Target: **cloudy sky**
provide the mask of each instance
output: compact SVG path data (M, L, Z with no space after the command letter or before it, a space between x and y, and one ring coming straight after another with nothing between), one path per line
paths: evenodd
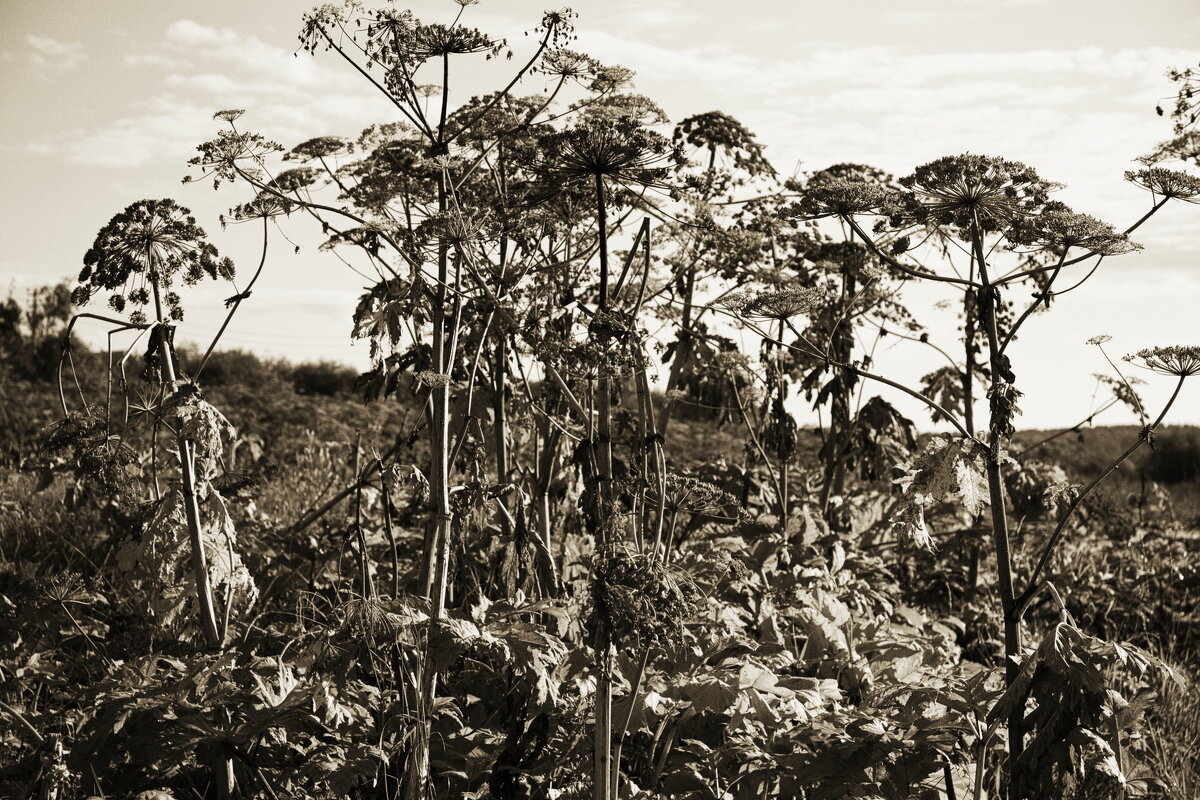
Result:
M848 161L869 163L901 175L938 156L969 151L1025 161L1066 186L1060 197L1075 207L1124 227L1146 209L1149 197L1121 179L1135 158L1169 135L1169 123L1153 114L1155 103L1171 95L1164 71L1200 62L1200 9L1193 0L863 0L849 4L802 0L591 0L577 4L577 48L637 72L636 89L659 102L674 119L716 108L737 117L758 135L778 171L786 173ZM282 0L207 0L201 4L154 0L0 0L0 294L74 275L98 228L137 198L169 196L194 209L221 251L251 271L259 255L254 231L218 228L217 215L240 196L180 182L195 145L214 134L213 110L246 107L244 125L288 145L321 133L353 135L370 123L393 119L386 104L334 57L295 52L300 16L309 4ZM1107 261L1092 283L1057 302L1055 314L1033 319L1013 355L1028 391L1023 422L1034 427L1071 424L1087 414L1094 400L1092 375L1106 366L1085 338L1107 332L1117 354L1154 344L1200 342L1199 207L1182 204L1161 211L1136 237L1146 251ZM364 348L348 346L349 316L363 280L314 248L316 241L301 225L292 232L303 252L276 246L253 299L227 335L227 343L271 355L365 362ZM544 6L528 0L486 0L468 10L465 22L507 39L519 55ZM194 297L181 338L204 339L219 323L219 295ZM881 353L881 363L907 378L938 366L927 352L902 346ZM459 8L449 0L423 0L406 4L427 21L448 21ZM1200 388L1185 392L1175 421L1200 423ZM913 300L936 334L944 331L929 294ZM488 85L482 70L469 71L459 101ZM1164 396L1160 378L1146 389L1151 399Z

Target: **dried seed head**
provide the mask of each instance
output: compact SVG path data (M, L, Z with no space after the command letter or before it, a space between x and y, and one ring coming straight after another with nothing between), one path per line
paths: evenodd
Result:
M1026 224L1019 225L1010 237L1015 244L1027 245L1064 250L1074 247L1086 249L1101 255L1110 256L1133 252L1141 249L1141 245L1130 240L1127 235L1116 231L1113 226L1089 215L1057 210L1048 212L1029 218Z
M715 301L714 305L720 306L736 313L740 313L748 306L755 296L755 292L749 289L742 288L734 291Z
M868 213L878 210L884 203L888 194L887 190L878 184L856 179L830 178L809 187L798 204L792 208L790 216L812 219L830 216L846 217L857 214Z
M103 289L115 292L110 298L110 306L119 311L126 309L128 304L135 306L130 319L135 322L144 316L140 308L149 301L148 283L167 289L178 275L191 286L205 277L229 280L233 275L233 263L227 258L221 258L189 210L168 199L138 201L113 217L99 232L92 246L84 256L84 268L80 274L80 284L71 297L78 304L84 304ZM178 294L167 293L165 313L174 318L179 306Z
M936 224L967 228L973 217L986 228L1019 220L1040 209L1047 202L1048 193L1057 186L1041 179L1034 169L1022 163L1000 158L971 154L944 157L918 167L912 175L900 179L900 183L913 191L922 211L921 217Z
M820 290L810 287L799 287L775 291L758 293L743 307L742 312L746 316L780 320L807 313L818 307L825 294Z
M1124 357L1124 360L1135 363L1140 360L1142 366L1160 374L1177 376L1183 378L1200 374L1200 346L1162 346L1143 349Z
M1147 169L1125 172L1125 179L1167 199L1177 199L1193 203L1200 203L1200 178L1184 172L1155 167Z

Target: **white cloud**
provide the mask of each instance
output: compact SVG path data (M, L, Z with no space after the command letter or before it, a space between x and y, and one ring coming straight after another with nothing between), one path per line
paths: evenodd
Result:
M167 76L166 80L167 86L222 96L243 96L247 94L246 90L240 87L238 82L230 76L214 73L204 73L192 75L183 75L174 73Z
M101 129L87 134L66 144L65 153L72 163L121 169L137 167L157 158L168 158L177 162L180 176L184 173L184 162L200 139L211 126L211 111L173 97L162 97L146 104L144 113L118 119Z
M211 136L218 127L210 117L216 109L235 107L248 109L243 124L285 144L326 133L354 133L372 122L394 118L396 112L369 87L349 74L305 55L297 59L292 52L269 44L256 37L183 19L168 26L160 52L131 53L122 58L126 66L161 68L161 93L132 107L137 111L63 145L69 159L75 163L114 168L138 167L157 159L175 161L182 176L185 162L193 153L195 145Z
M177 58L159 54L139 53L127 53L122 58L122 65L129 67L147 67L178 68L187 67L186 63Z
M684 26L701 22L702 15L694 6L682 0L657 0L653 3L642 0L626 0L613 13L627 29L638 31L641 36L664 40L672 40L685 34Z
M59 72L67 72L75 69L88 59L81 43L63 43L48 37L43 37L27 33L25 42L30 46L29 60L36 66Z
M165 36L168 45L186 54L191 60L230 71L248 82L242 82L253 92L273 91L290 94L297 94L323 89L327 90L354 88L360 84L342 70L332 70L312 57L297 57L293 52L271 45L252 35L243 35L229 29L218 29L185 19L173 23L167 28Z
M589 52L606 62L623 64L639 72L638 89L661 101L676 118L716 108L738 117L757 133L778 169L789 174L800 159L808 169L848 160L869 162L903 175L915 165L947 153L981 152L1025 160L1072 188L1063 198L1087 211L1119 222L1140 208L1141 196L1120 180L1129 161L1167 134L1152 113L1152 101L1165 90L1164 69L1197 60L1196 51L1158 47L1111 49L1092 47L1046 50L916 53L897 47L848 47L819 42L792 53L760 52L730 43L682 44L668 37L644 38L645 25L623 25L621 33L580 28ZM352 134L371 122L397 118L395 110L369 85L333 55L315 58L264 41L256 36L183 19L168 26L156 51L126 54L125 65L161 68L160 94L126 116L65 146L72 162L127 168L167 157L180 165L215 128L209 117L216 108L247 108L242 124L286 144L324 133ZM479 65L461 68L462 87L451 99L462 99L490 87ZM498 15L471 21L506 34L525 26L521 21ZM640 13L694 18L694 11L674 0ZM521 90L534 91L532 78Z

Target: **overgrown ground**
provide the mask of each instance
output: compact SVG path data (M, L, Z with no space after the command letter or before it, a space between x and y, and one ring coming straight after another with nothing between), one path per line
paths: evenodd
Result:
M0 488L0 698L7 719L0 754L0 795L20 797L56 771L87 765L107 797L164 788L181 798L207 789L205 750L223 742L248 758L282 796L293 790L332 796L367 792L377 771L380 702L397 676L385 677L400 624L388 600L394 563L404 587L418 568L421 511L404 497L393 511L398 559L377 522L366 529L367 564L382 597L367 604L353 592L353 494L314 521L311 514L353 482L356 442L408 438L418 411L402 400L365 406L353 391L354 374L338 366L266 364L247 354L229 353L213 362L205 392L238 429L226 479L244 559L260 594L228 657L199 656L144 609L154 606L155 586L121 568L120 553L146 523L135 506L113 500L59 464L48 473L29 433L52 422L58 400L53 381L8 372L0 385L6 456ZM967 586L976 534L960 518L942 516L936 556L862 534L834 535L811 517L784 539L759 526L682 521L688 535L678 563L692 578L650 603L688 604L687 615L630 611L629 626L660 625L664 646L644 677L649 694L631 716L625 762L638 783L681 796L714 797L722 760L777 767L837 798L865 784L891 759L919 754L922 740L953 742L956 734L933 716L886 703L888 693L931 691L929 703L950 693L985 710L986 690L971 681L1000 651L986 590ZM492 594L532 597L539 568L516 534L492 529L457 552L471 611L441 645L448 684L460 704L443 720L434 758L460 790L498 797L534 796L528 786L561 773L576 749L587 666L578 656L589 592L584 548L569 534L553 556L566 591L559 606L529 605L525 623ZM1196 428L1164 428L1157 451L1146 451L1090 501L1052 573L1082 631L1137 644L1176 667L1186 683L1156 682L1144 735L1128 742L1128 760L1168 788L1157 797L1189 798L1197 786L1200 707L1190 682L1198 673L1196 626L1196 479L1178 481L1200 455ZM681 418L667 449L671 462L736 494L740 487L727 470L741 455L742 432L697 410ZM1132 427L1096 427L1061 437L1038 453L1082 483L1138 432ZM1045 518L1035 507L1017 530L1020 552L1044 535ZM807 432L796 464L816 464L816 433ZM377 520L380 492L368 486L358 500ZM1033 610L1042 628L1059 614L1049 598ZM884 787L876 791L887 797L935 789ZM962 796L969 796L969 774L951 770ZM419 434L408 448L415 463L425 446ZM500 744L499 759L480 750L481 741ZM1026 432L1018 441L1036 442L1053 432ZM781 739L801 740L806 750L784 747ZM849 703L831 716L831 698ZM985 559L978 585L989 586Z
M1112 372L1096 377L1110 407L1131 409L1138 427L1020 432L1022 397L1038 391L1008 346L1083 281L1106 279L1100 263L1141 250L1133 235L1168 204L1200 204L1199 71L1175 70L1174 134L1124 175L1145 210L1119 227L1066 206L1051 172L995 155L944 155L897 177L868 164L837 164L787 177L776 172L752 131L719 110L672 121L655 101L631 90L632 71L577 52L571 10L547 11L519 44L470 28L468 0L451 17L428 23L390 5L323 4L301 18L300 45L385 95L393 119L285 147L253 129L254 109L219 109L183 180L232 192L222 221L262 231L257 254L221 255L191 211L171 198L134 200L98 231L74 286L49 287L0 306L0 793L22 797L565 800L762 800L1025 800L1195 796L1197 754L1198 430L1169 426L1200 374L1200 344L1164 343L1122 356L1092 337ZM174 348L196 283L224 286L225 321L253 312L258 275L302 246L288 232L369 281L349 317L372 358L361 377L329 365L266 364L246 354L198 352ZM911 386L894 380L876 350L886 336L936 357L938 366ZM939 337L904 304L912 283L936 284L948 325ZM135 339L126 357L68 346L76 322ZM492 88L461 103L460 66L471 62ZM1142 402L1133 368L1172 391L1160 408ZM917 421L891 405L898 392L921 404ZM799 404L817 410L817 430L798 428Z

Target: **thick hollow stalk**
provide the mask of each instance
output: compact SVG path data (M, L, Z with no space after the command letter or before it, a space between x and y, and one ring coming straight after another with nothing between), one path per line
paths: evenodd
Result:
M593 773L594 783L594 800L613 800L612 783L614 764L612 757L613 726L612 721L612 673L613 658L611 642L607 626L601 620L594 638L598 671L595 710L594 755Z
M431 501L435 522L431 548L424 555L432 581L432 609L435 620L445 615L448 578L448 562L450 530L452 520L449 493L449 406L450 384L445 382L432 389L429 408L430 422L430 483ZM438 248L438 284L432 316L432 357L434 368L440 375L449 375L453 365L448 363L447 349L446 287L449 275L449 248L443 243ZM446 177L444 172L438 176L439 208L444 213L447 207Z
M606 526L608 510L612 502L612 468L611 413L611 378L601 376L598 382L598 395L597 446L598 496L603 507L600 531L603 537ZM599 307L601 312L608 311L609 277L606 200L602 175L596 175L598 225L598 246L600 270Z
M1006 516L1002 469L1000 459L1003 444L1002 421L993 409L989 416L989 439L986 463L993 537L997 560L998 582L1003 618L1006 686L1011 686L1020 674L1021 633L1014 593L1011 547ZM998 295L989 282L981 230L977 219L973 213L971 229L973 251L983 288L978 299L982 303L980 319L984 326L988 344L993 394L1004 386L1003 352L997 327ZM1014 704L1008 720L1009 799L1019 800L1019 782L1013 769L1023 749L1024 737L1024 706L1019 702Z
M779 468L779 524L781 530L786 530L788 521L789 495L788 475L790 458L781 457ZM777 387L777 398L779 409L779 414L784 417L787 413L784 404L786 396L785 387L785 377L782 365L782 346L776 346L774 365L776 373ZM783 341L785 321L780 318L778 340Z
M434 526L427 540L421 572L427 581L423 586L431 605L431 618L435 621L445 617L448 585L448 567L452 517L449 495L449 401L450 385L448 381L432 389L428 409L430 428L430 501L434 517ZM421 679L420 716L413 760L413 768L407 788L409 800L417 800L425 794L430 781L430 762L429 745L431 736L429 714L437 693L438 675L428 650ZM447 352L446 288L449 275L449 247L443 240L438 247L438 278L432 315L432 356L434 371L447 376L452 369ZM440 212L447 210L446 172L441 171L437 180ZM443 102L442 124L438 132L444 127L445 107Z
M686 373L692 359L693 344L692 325L694 286L696 270L694 266L687 272L683 300L683 309L677 349L672 362L660 417L660 428L664 435L670 425L676 404L671 399L671 391L677 389Z
M222 644L204 546L194 470L194 456L191 442L181 434L177 438L181 476L181 489L192 554L192 563L200 615L201 628L208 646L213 649L219 649ZM164 324L163 320L159 286L157 281L151 280L155 302L161 366L164 382L169 385L177 381L177 368L171 341L172 327Z
M601 620L594 639L597 679L594 738L594 800L611 800L612 754L612 679L613 657L610 635L605 622ZM597 381L598 399L595 449L597 510L596 543L597 550L602 552L606 547L612 503L611 394L610 378L602 377ZM603 177L597 173L595 180L597 211L599 257L600 266L599 311L608 311L608 265L606 204Z
M223 636L218 623L204 546L194 470L194 455L192 444L181 432L177 438L181 479L181 489L190 542L193 570L202 631L209 649L218 650L223 646ZM159 346L162 378L167 385L174 384L179 376L171 340L173 332L172 326L164 324L158 282L152 278L150 282L152 287L157 323L155 334L159 336ZM232 759L217 754L212 764L217 780L218 796L225 799L232 796L237 784Z

